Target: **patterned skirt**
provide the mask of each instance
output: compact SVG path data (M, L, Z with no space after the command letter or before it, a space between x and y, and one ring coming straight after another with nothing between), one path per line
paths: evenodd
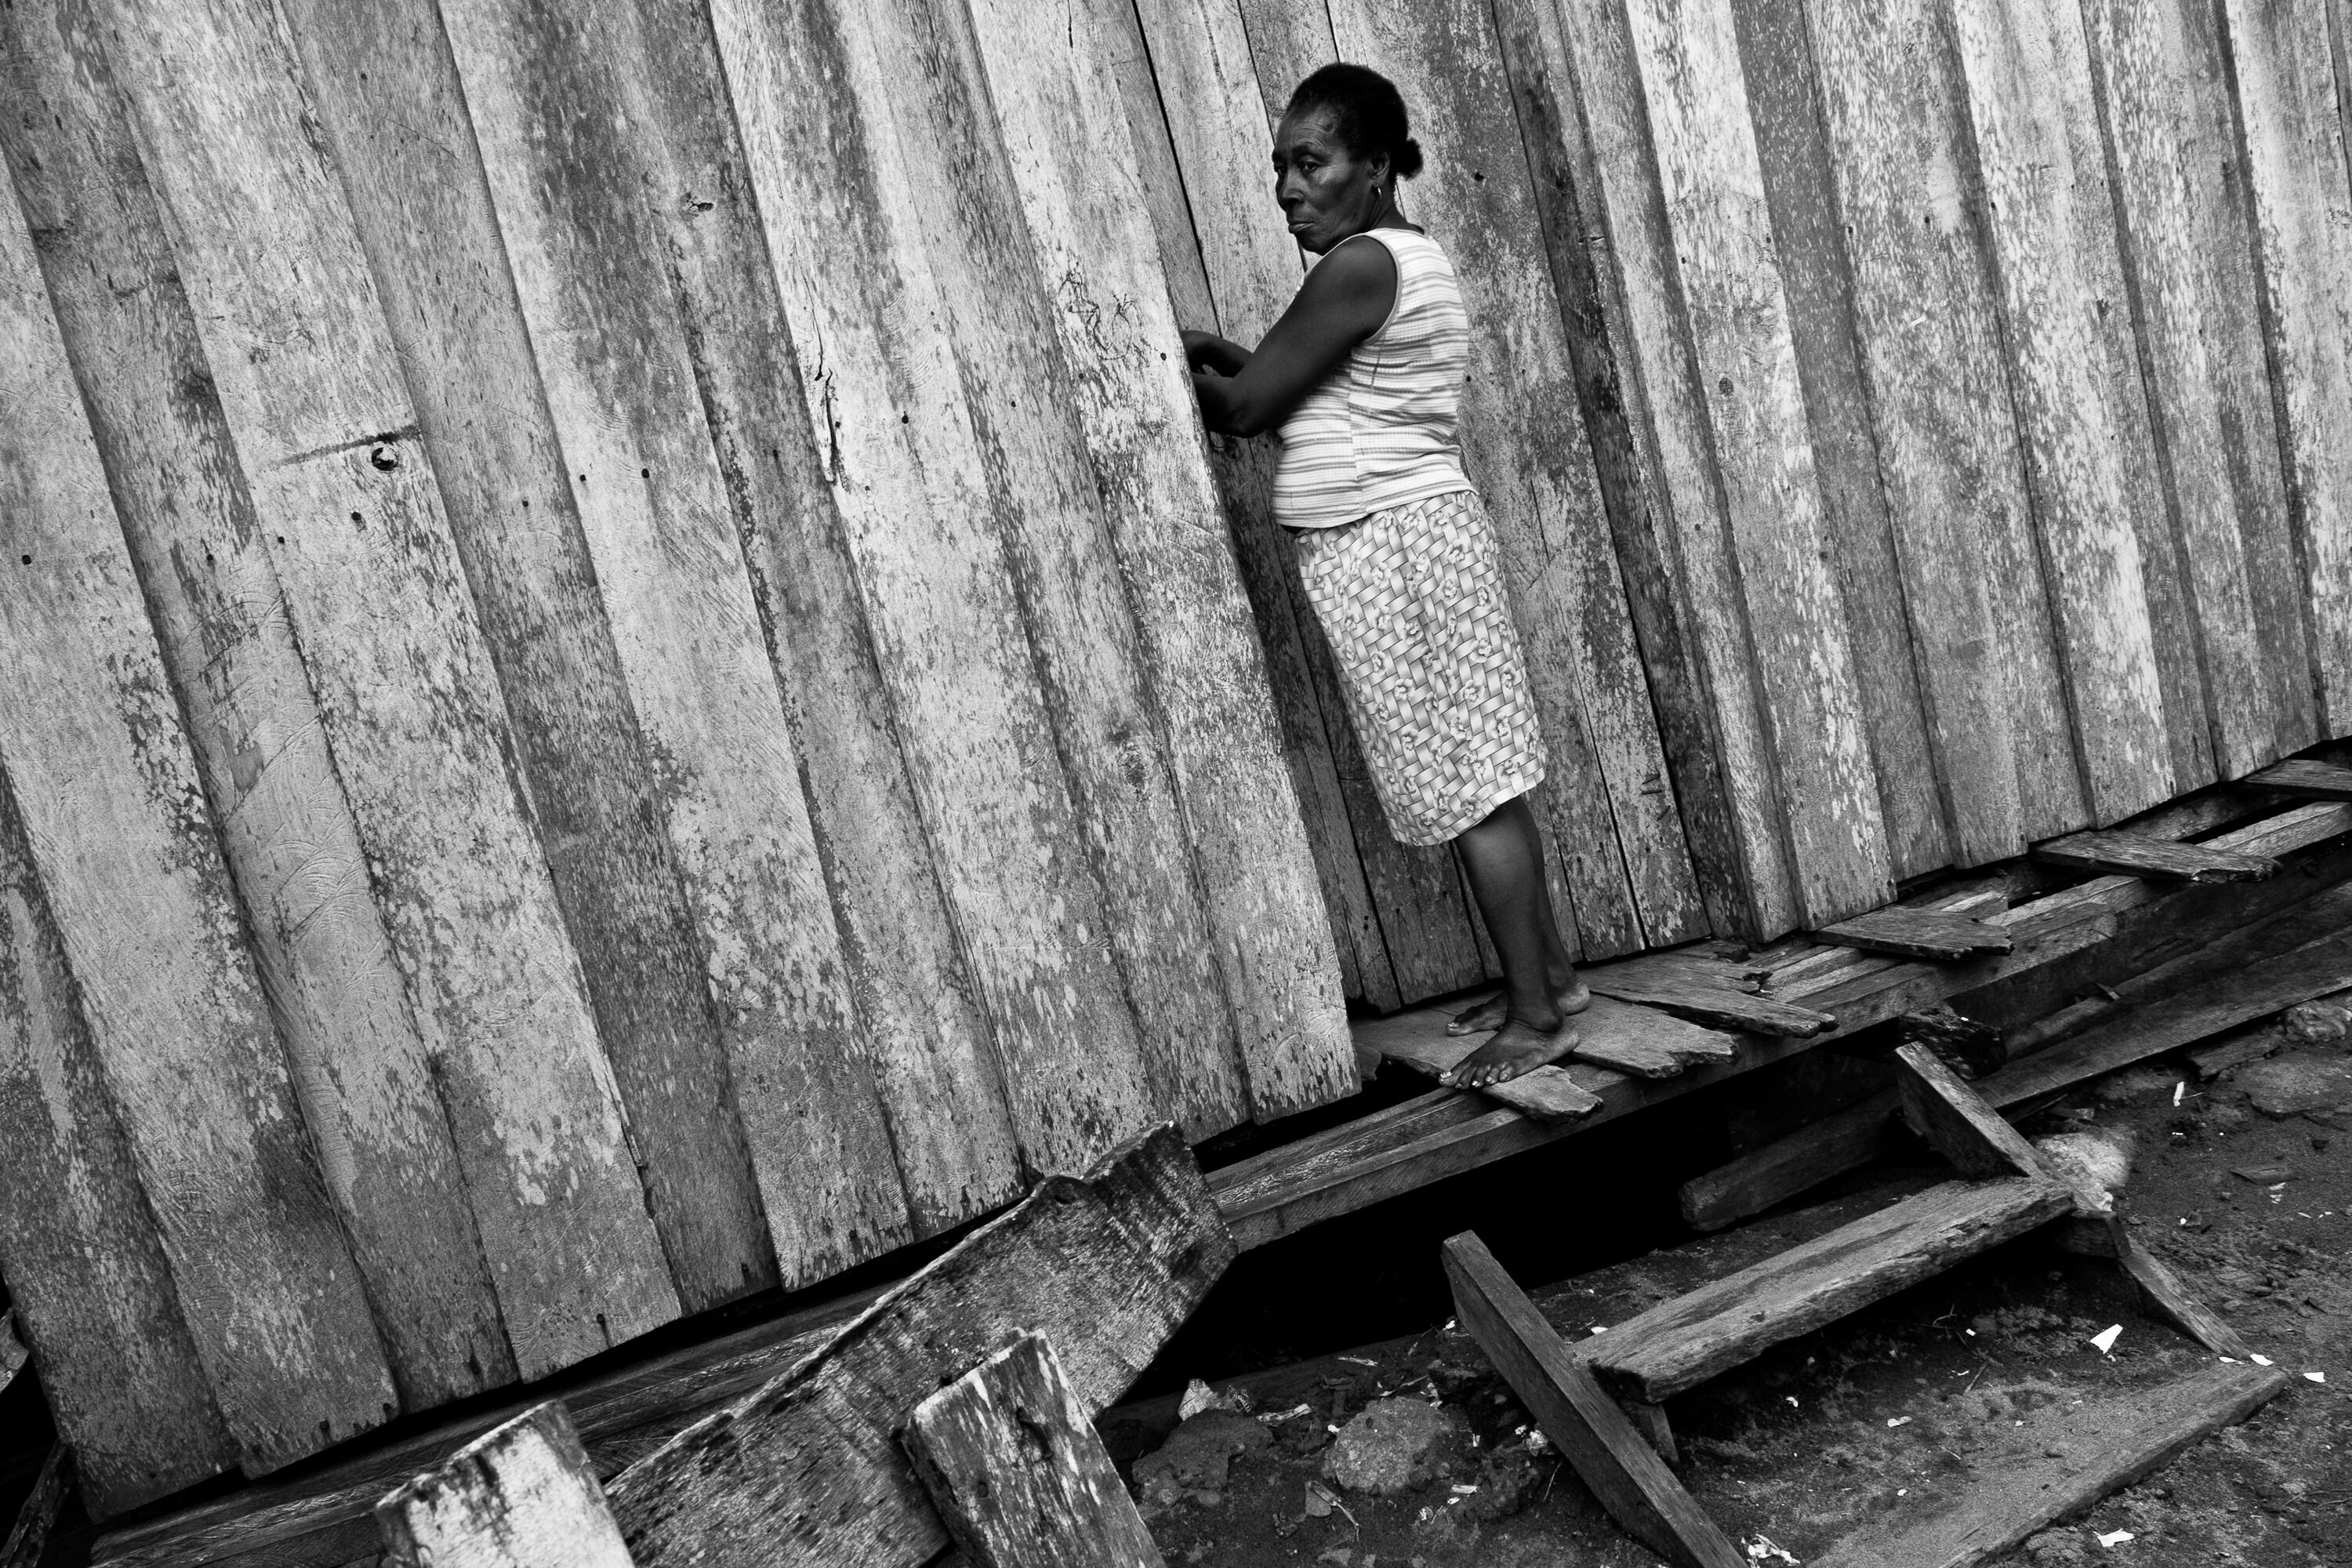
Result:
M1303 531L1297 539L1304 584L1341 671L1349 712L1393 837L1408 846L1447 842L1544 778L1544 753L1521 648L1503 587L1498 548L1478 494L1466 489L1381 510L1343 526Z

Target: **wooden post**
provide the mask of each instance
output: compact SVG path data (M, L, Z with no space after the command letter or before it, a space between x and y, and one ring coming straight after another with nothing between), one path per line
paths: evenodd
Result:
M1965 1175L1986 1178L2013 1175L2047 1176L2032 1145L1978 1092L1922 1045L1912 1043L1899 1047L1896 1053L1896 1087L1906 1122Z
M1737 1568L1745 1559L1686 1491L1625 1415L1473 1232L1464 1232L1444 1243L1444 1261L1460 1319L1572 1468L1615 1520L1644 1544L1690 1568Z
M469 1444L438 1468L408 1482L378 1504L376 1514L389 1568L635 1568L564 1405L552 1402L540 1405Z
M904 1441L942 1520L973 1568L1162 1568L1163 1560L1051 1346L1040 1336L1027 1334L915 1407Z

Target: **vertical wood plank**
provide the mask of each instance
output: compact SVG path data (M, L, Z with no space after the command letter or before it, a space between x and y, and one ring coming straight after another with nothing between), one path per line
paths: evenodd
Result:
M1473 325L1471 366L1462 410L1465 462L1495 519L1549 751L1548 780L1533 803L1548 832L1557 900L1572 914L1587 956L1601 957L1696 936L1705 921L1604 516L1529 185L1527 160L1488 8L1465 0L1391 12L1351 1L1331 11L1340 53L1390 74L1431 134L1429 171L1407 195L1408 210L1444 244L1461 276Z
M1102 1568L1162 1568L1163 1559L1059 1362L1046 1341L1031 1333L994 1354L915 1406L904 1439L935 1508L973 1568L1051 1568L1079 1562Z
M1263 195L1271 142L1258 110L1257 81L1239 13L1229 2L1098 0L1093 8L1120 85L1179 322L1237 338L1264 329L1237 322L1244 300L1299 278L1298 254L1269 220L1273 204ZM1310 611L1302 616L1291 545L1270 520L1270 463L1264 443L1209 436L1210 465L1265 661L1277 723L1337 950L1344 992L1385 1011L1402 1005L1362 857L1358 852L1335 755L1351 740L1341 719L1337 741L1328 731L1309 661L1317 651ZM1262 321L1270 322L1281 305L1266 302Z
M74 1451L82 1496L93 1517L101 1519L203 1479L236 1463L236 1446L222 1420L184 1319L133 1153L115 1110L47 900L32 867L12 788L0 778L0 1180L10 1196L0 1207L0 1264L59 1432Z
M1948 34L1935 11L1918 0L1807 0L1799 29L1763 0L1734 0L1760 143L1785 145L1820 135L1833 181L1863 379L1877 442L1928 724L1957 859L1971 865L2017 853L2026 842L2088 821L2073 742L1990 289L1960 173L1965 134ZM1811 94L1759 90L1763 77L1802 71ZM1818 127L1800 117L1808 100L1820 107Z
M659 810L692 909L740 1115L783 1279L809 1284L907 1239L907 1210L867 1055L857 1038L840 943L766 643L698 389L647 195L668 186L642 150L662 143L665 117L653 82L677 61L646 47L628 4L541 5L532 0L457 0L444 8L532 346L623 672L659 770Z
M2263 529L2284 521L2284 487L2266 386L2255 382L2242 407L2230 394L2249 387L2243 362L2261 366L2252 312L2224 298L2231 288L2252 296L2252 237L2242 214L2224 209L2216 174L2234 141L2198 78L2218 74L2219 61L2206 55L2202 71L2190 65L2183 5L2087 0L2081 9L2116 211L2126 283L2154 418L2155 453L2176 521L2187 610L2183 629L2193 633L2205 673L2201 715L2168 714L2177 725L2194 716L2210 722L2215 768L2222 777L2240 777L2308 741L2281 746L2281 733L2308 725L2308 658L2299 614L2273 627L2257 618L2252 556ZM2304 679L2300 700L2277 679L2271 647ZM2249 427L2269 435L2267 449L2247 449ZM2051 0L2061 22L2072 22L2074 5Z
M1316 68L1347 57L1340 44L1332 9L1326 0L1233 0L1241 13L1269 129L1277 122L1296 86Z
M870 27L857 10L823 3L784 8L728 0L712 7L720 50L793 338L809 348L801 389L820 437L824 479L838 507L918 801L975 983L988 1010L1024 1158L1039 1168L1068 1168L1150 1123L1151 1107L1134 1018L1108 950L1098 889L1076 852L1077 831L1019 618L944 321L947 305L917 233L927 217L903 178L907 162L879 107L905 81L875 56Z
M1093 302L1071 293L1087 284L1066 269L1045 276L1016 189L963 0L889 0L868 8L878 52L910 79L880 100L908 156L905 175L931 220L920 231L945 297L959 374L1041 689L1075 807L1079 845L1103 891L1107 939L1139 1026L1147 1074L1161 1112L1197 1138L1230 1126L1247 1113L1235 1030L1168 751L1167 711L1155 699L1130 591L1145 563L1120 554L1105 510L1131 491L1132 479L1118 475L1108 419L1096 426L1106 466L1090 462L1077 406L1102 406L1086 396L1080 365L1064 352L1052 315L1058 307L1083 315ZM1096 355L1124 333L1099 316L1073 325ZM1172 341L1136 352L1177 353Z
M375 1506L389 1564L413 1568L632 1568L632 1558L611 1513L594 1469L562 1405L543 1404L467 1444L437 1468L406 1482Z
M1251 1115L1267 1121L1352 1092L1357 1084L1337 964L1297 806L1274 729L1272 696L1205 457L1165 276L1160 268L1107 43L1089 11L1073 11L1062 30L1031 36L1004 0L974 0L969 8L1013 185L1050 291L1050 319L1075 378L1068 384L1136 625L1147 697L1159 712L1219 966L1234 1012Z
M675 194L650 207L662 225L697 382L776 667L857 999L864 1053L872 1060L915 1226L928 1235L1015 1197L1023 1183L1013 1126L986 1019L965 966L907 775L907 766L802 391L807 376L786 320L708 10L695 0L658 0L636 7L646 65L644 153L656 159L656 184Z
M1923 697L1896 542L1856 340L1853 279L1840 229L1836 190L1798 6L1733 5L1748 113L1797 360L1820 489L1857 665L1866 673L1861 691L1893 869L1898 879L1948 865L1954 854Z
M2210 742L2203 728L2201 682L2168 615L2173 563L2164 503L2140 414L2142 389L2128 334L2129 318L2112 239L2112 210L2090 98L2087 55L2077 16L2013 0L1953 0L1956 54L1969 117L2029 476L2089 801L2095 821L2115 821L2210 778ZM2151 550L2135 529L2145 519L2165 547ZM2172 717L2185 706L2196 722L2175 728Z
M505 711L347 205L311 135L289 47L273 10L242 0L159 12L134 5L108 7L110 49L154 187L338 769L360 813L369 868L436 1066L519 1370L536 1376L653 1328L679 1310L628 1147L615 1089L546 868L517 796Z
M396 1399L357 1274L304 1133L279 1042L242 940L242 921L23 220L0 207L0 644L12 677L0 690L0 745L33 872L38 879L89 1028L89 1042L149 1201L197 1353L247 1470L265 1470L382 1422Z
M2352 171L2347 168L2340 89L2326 0L2223 0L2228 56L2234 77L2239 134L2252 198L2263 321L2304 587L2303 611L2319 694L2322 734L2345 731L2352 713Z
M401 966L371 888L362 836L336 764L182 284L89 7L30 0L0 13L18 111L0 118L0 132L136 572L246 916L252 952L281 1036L310 1136L341 1213L404 1406L422 1409L511 1381L516 1373L449 1121Z
M640 726L541 384L541 366L565 367L562 352L534 353L440 16L423 0L295 0L282 7L376 284L512 721L512 733L551 875L641 1159L650 1209L682 1304L691 1312L779 1279L693 921L664 826L667 805L696 792L695 755L665 752L667 786L657 783L654 752L678 725ZM603 462L595 500L654 489Z

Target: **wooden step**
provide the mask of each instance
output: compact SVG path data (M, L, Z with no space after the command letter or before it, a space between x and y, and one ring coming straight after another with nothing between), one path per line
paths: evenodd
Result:
M2053 864L2151 879L2192 882L2262 880L2274 875L2279 866L2271 857L2200 844L2173 842L2139 834L2106 831L2079 833L2032 847L2032 858Z
M2288 760L2250 776L2243 783L2263 789L2311 799L2340 801L2352 801L2352 769L2310 760Z
M2065 1187L2042 1178L1942 1184L1767 1261L1671 1300L1579 1344L1579 1352L1647 1404L1664 1401L1751 1359L1770 1346L1812 1331L2071 1211L2074 1197Z

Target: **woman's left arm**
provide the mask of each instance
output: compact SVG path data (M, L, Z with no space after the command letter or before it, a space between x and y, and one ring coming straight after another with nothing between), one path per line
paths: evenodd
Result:
M1238 371L1230 375L1196 368L1192 378L1206 426L1213 431L1247 437L1278 426L1355 346L1379 330L1392 310L1397 288L1395 263L1385 245L1373 241L1361 245L1342 242L1310 270L1287 310Z

